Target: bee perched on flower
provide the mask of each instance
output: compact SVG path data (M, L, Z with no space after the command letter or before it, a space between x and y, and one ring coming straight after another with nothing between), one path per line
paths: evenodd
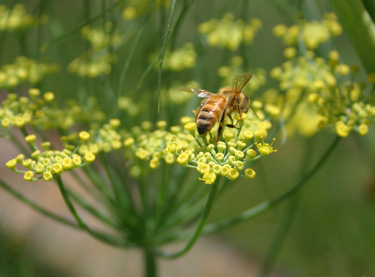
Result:
M189 92L195 93L199 97L207 97L202 102L196 113L196 121L198 134L203 135L210 131L217 121L219 125L217 137L217 142L219 141L225 126L225 120L227 116L233 121L231 116L232 112L238 112L238 113L242 122L242 114L246 114L249 109L250 100L246 95L242 93L242 90L252 77L252 73L245 73L239 75L232 80L232 87L224 87L216 94L210 92L202 89L189 88L191 89L184 89ZM235 127L235 125L231 124L226 126Z

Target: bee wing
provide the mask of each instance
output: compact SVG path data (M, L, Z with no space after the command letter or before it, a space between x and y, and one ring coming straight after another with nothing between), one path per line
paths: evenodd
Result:
M196 94L198 97L202 97L203 98L208 97L214 95L214 93L201 89L189 88L183 88L185 89L181 89L181 90Z
M235 92L241 92L243 88L248 82L252 77L252 74L248 72L249 73L244 73L237 76L233 79L232 84L232 88L233 88Z

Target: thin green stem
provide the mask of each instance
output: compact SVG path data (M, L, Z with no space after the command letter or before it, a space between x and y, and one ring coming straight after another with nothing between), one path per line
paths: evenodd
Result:
M165 37L161 51L160 56L159 68L158 75L157 92L158 90L158 113L160 113L161 99L161 93L162 73L162 69L164 58L165 51L169 40L168 39L171 29L172 22L175 10L175 7L177 0L173 0L171 10L167 28L167 33L166 31Z
M31 200L27 198L21 194L13 188L8 185L2 180L0 178L0 186L10 193L13 196L36 211L42 214L43 215L48 217L56 221L75 228L80 229L80 227L75 223L70 220L55 214L43 208Z
M220 181L220 177L218 177L212 186L207 201L195 230L191 236L189 240L183 248L176 252L172 253L164 253L157 249L155 249L154 253L158 256L169 259L179 257L187 253L193 246L199 237L202 232L205 225L208 217L209 215L215 199L216 193L218 189Z
M144 276L147 277L153 277L157 276L157 267L155 255L148 249L144 249L144 267L145 271Z
M117 238L113 238L113 236L106 234L100 233L96 231L93 230L87 226L78 214L72 203L70 199L67 191L63 183L61 176L57 175L56 180L62 196L68 208L72 215L75 219L79 226L88 233L97 239L108 244L118 247L129 247L136 246L129 243L122 241L122 239Z

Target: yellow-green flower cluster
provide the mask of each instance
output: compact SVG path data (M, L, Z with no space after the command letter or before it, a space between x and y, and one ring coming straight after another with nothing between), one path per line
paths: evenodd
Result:
M273 30L274 35L281 37L285 45L290 46L294 45L298 45L300 38L308 49L316 49L320 44L324 43L333 37L340 35L342 32L342 26L338 23L336 15L332 13L324 15L323 21L311 21L301 20L300 25L293 25L289 27L282 24L276 25Z
M149 122L144 122L142 128L133 128L132 135L125 139L124 144L127 149L126 154L129 159L134 158L141 160L148 161L151 168L157 168L163 160L168 164L177 163L187 167L196 169L201 175L199 179L203 181L207 184L212 184L219 175L226 177L231 180L235 180L241 176L251 179L255 177L256 173L253 169L247 167L248 164L276 151L273 147L273 141L270 143L265 142L267 131L271 126L269 121L262 120L254 116L247 116L243 113L242 117L244 121L241 123L242 127L239 135L238 130L233 128L226 128L222 136L222 140L217 143L215 138L208 139L197 138L196 125L191 117L182 117L181 122L184 127L178 126L173 126L168 130L166 130L166 122L157 122L157 130L151 132L152 124ZM212 138L212 134L206 136Z
M331 63L327 63L322 57L314 57L313 52L309 52L305 55L294 58L283 63L281 67L275 67L269 74L280 82L280 90L287 91L291 89L302 89L313 92L332 89L337 86L336 76L344 76L350 74L350 67L345 64L338 64L333 67Z
M46 92L42 96L40 90L36 89L29 89L29 97L22 96L20 97L13 93L8 94L8 97L1 104L0 109L0 113L1 127L8 128L13 126L22 127L27 124L31 124L33 122L40 112L42 107L46 104L54 100L54 94L51 92Z
M1 126L5 128L9 128L13 126L22 127L28 124L36 127L42 130L47 130L54 129L65 130L77 123L98 123L104 121L105 115L99 108L95 99L93 98L88 98L85 103L85 105L80 105L72 100L67 103L67 107L63 108L57 107L54 99L56 98L52 92L40 93L42 92L38 89L33 88L29 90L29 97L23 96L20 97L13 93L8 94L8 97L0 104L0 118Z
M139 114L140 110L139 106L134 102L132 98L124 96L120 96L118 100L118 108L121 110L125 112L132 117L133 117Z
M361 135L365 135L369 132L370 124L375 121L375 102L373 98L367 98L364 86L357 83L352 83L350 82L330 91L330 94L319 94L313 93L309 95L309 99L317 108L317 112L321 117L318 123L319 128L323 128L330 126L334 128L336 133L341 137L347 137L351 131L355 131Z
M72 146L66 145L62 151L50 149L51 143L48 141L41 143L42 150L38 149L35 144L36 136L34 135L29 135L25 137L26 141L34 151L31 154L30 158L25 158L24 154L21 154L7 162L6 166L15 172L24 174L24 180L29 181L35 181L43 178L46 181L51 181L56 175L60 175L67 171L82 167L94 161L96 156L91 152L87 152L83 155L76 154L76 149ZM18 169L17 166L22 166L25 170Z
M106 75L110 73L112 68L112 64L116 61L116 55L112 52L122 44L122 37L116 32L112 32L113 26L110 22L106 22L105 28L92 28L87 26L82 29L82 37L90 43L91 48L86 52L72 61L68 66L69 71L83 77L95 78L101 75Z
M26 57L21 56L17 58L13 64L3 65L0 69L0 88L13 88L22 84L25 83L35 84L42 80L45 75L50 74L56 73L60 67L56 64L50 64L38 62L33 60Z
M166 51L165 56L163 63L163 68L167 70L176 71L181 71L185 69L190 69L194 67L195 66L197 54L192 43L185 43L182 47L177 49L173 51Z
M130 160L135 158L139 160L148 161L150 168L154 169L159 167L161 161L165 161L168 165L176 162L176 156L183 151L190 149L194 150L197 146L193 136L191 136L189 132L184 131L181 126L172 126L167 130L167 121L160 121L156 123L156 130L152 131L153 125L150 121L145 121L139 126L133 127L131 132L124 141L124 145L126 150L126 157ZM183 118L184 122L193 120L190 118Z
M89 42L95 52L109 47L116 49L122 44L122 39L120 35L115 31L113 31L113 24L110 22L106 22L104 28L93 28L89 26L83 27L81 31L82 37Z
M30 14L28 14L25 7L21 4L15 4L11 10L4 5L0 5L0 31L7 30L12 31L25 29L35 25L44 23L47 19L47 15L43 15L39 18L36 18Z
M245 23L242 19L235 20L235 16L231 13L226 13L222 19L212 19L199 25L198 31L205 35L207 40L208 44L213 47L224 48L228 48L229 50L234 51L238 49L241 43L252 44L255 37L262 25L261 21L258 19L252 19L249 23Z
M74 73L81 77L95 78L101 75L106 75L110 73L112 68L112 64L114 63L115 59L115 55L111 53L107 52L102 53L88 53L79 57L75 59L69 64L68 68L71 73Z
M244 71L242 66L243 64L243 58L239 56L235 56L231 59L230 66L221 66L218 70L218 74L223 80L222 84L224 86L232 83L233 76L237 76ZM266 71L263 69L256 69L254 70L248 70L253 73L251 81L246 85L244 89L245 93L248 93L259 90L261 86L263 86L266 82Z
M70 135L62 138L62 140L66 142L75 143L81 142L78 148L78 153L82 155L88 152L90 153L97 154L101 152L107 153L115 150L119 150L122 146L122 138L120 134L117 130L121 123L120 119L110 119L109 122L100 127L95 125L89 132L90 133L85 132L81 132L77 138L77 133L73 133ZM89 133L91 134L88 136Z
M170 8L172 1L170 0L155 0L157 1L151 0L130 0L126 2L126 6L122 13L122 16L124 20L129 21L139 16L146 14L150 8L154 1L155 3L155 7L158 8L158 7L167 9Z

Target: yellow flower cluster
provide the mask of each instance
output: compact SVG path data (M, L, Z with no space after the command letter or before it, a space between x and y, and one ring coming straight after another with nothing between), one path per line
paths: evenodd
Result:
M216 19L212 19L199 25L198 31L206 36L207 41L210 46L214 47L223 48L227 48L232 51L234 51L238 49L241 43L252 44L255 37L262 25L261 21L258 19L252 19L247 25L242 19L235 20L233 13L226 13L221 20Z
M223 66L219 67L218 71L218 75L223 79L222 85L224 86L230 84L231 84L234 76L238 76L240 74L244 71L242 66L243 64L243 58L239 56L235 56L231 59L230 66ZM251 81L246 85L244 89L245 93L250 93L258 90L267 82L266 75L266 71L263 69L256 69L254 70L248 70L253 73Z
M185 43L182 47L177 49L173 51L166 51L165 57L163 63L163 68L167 70L176 71L181 71L185 69L190 69L194 67L195 65L197 55L193 44L191 43Z
M224 132L222 137L223 141L219 141L216 145L216 139L203 139L207 144L198 142L201 139L196 137L196 126L192 118L186 117L181 118L181 123L185 127L177 126L173 126L168 130L166 130L166 122L157 122L158 129L150 132L151 124L146 122L142 128L134 128L132 134L125 140L124 145L128 149L126 153L129 158L136 158L149 161L150 168L156 168L160 165L160 161L164 160L168 164L177 163L187 167L196 169L201 175L199 179L203 181L207 184L212 184L216 179L218 175L224 176L231 180L236 180L238 177L243 176L250 179L254 178L256 174L254 170L250 168L246 168L246 165L276 151L273 147L274 139L271 144L265 142L267 131L271 126L269 121L262 120L254 116L252 117L242 114L244 122L240 123L242 126L239 131L233 128L227 128ZM208 136L213 137L210 133Z
M117 130L121 123L120 119L111 119L108 123L99 128L97 127L90 130L90 138L83 141L79 147L78 152L83 155L88 152L96 154L103 152L107 153L116 150L120 149L122 146L122 138ZM65 139L70 139L69 137ZM82 137L79 138L82 140Z
M91 152L87 152L83 155L76 154L76 149L72 146L66 145L62 151L50 149L51 145L48 141L41 143L42 150L38 149L35 144L36 136L34 135L29 135L25 137L26 141L34 151L31 153L31 157L26 159L24 155L21 154L7 162L6 166L15 172L24 174L24 180L29 181L35 181L43 178L46 181L51 181L55 175L59 175L67 171L82 167L94 161L96 156ZM27 170L21 170L17 169L17 165L24 167Z
M139 126L133 127L131 132L124 141L124 145L126 150L126 157L130 160L134 159L134 158L145 161L149 161L149 166L154 169L160 166L160 161L164 160L168 164L175 163L176 155L182 151L196 147L196 143L193 137L189 133L184 131L180 126L172 126L170 130L166 130L167 125L167 121L160 121L156 123L156 130L152 131L153 127L152 122L146 121ZM192 118L184 118L183 121L190 121Z
M305 46L309 49L316 49L320 44L324 43L334 36L339 36L342 32L342 26L338 23L336 15L332 13L328 13L330 14L325 14L323 19L321 22L315 21L311 21L301 20L300 25L293 25L289 27L282 24L276 25L273 30L274 35L281 37L285 45L291 46L292 45L298 45L300 38L304 42Z
M22 127L26 124L32 123L38 115L41 108L47 103L51 102L54 98L54 94L51 92L44 93L42 97L40 90L36 89L29 89L29 97L20 97L13 93L8 94L8 97L2 103L0 107L0 113L1 127L8 128L13 126Z
M106 75L110 73L112 68L112 64L114 63L115 59L115 55L111 53L88 53L87 55L83 55L75 59L69 64L68 69L71 73L74 73L81 77L95 78L101 75Z
M329 94L316 94L314 93L309 95L309 99L317 108L317 110L321 118L318 123L319 128L324 128L327 126L332 126L340 137L347 137L352 130L362 135L366 135L369 130L370 124L375 121L375 104L373 100L369 102L367 99L365 88L357 83L348 83L336 89L331 90Z
M312 92L325 90L329 90L336 87L337 83L335 75L342 76L348 75L350 72L350 67L345 64L338 64L333 67L331 63L329 65L322 57L314 57L313 52L308 52L305 56L301 56L291 60L286 61L281 67L275 67L269 74L280 82L280 90L287 91L291 89L303 89Z
M8 9L5 5L0 5L0 31L9 30L13 31L18 30L25 29L38 24L42 24L46 22L48 16L43 15L39 18L35 18L35 17L27 13L25 6L21 4L15 4L12 9Z
M150 8L152 4L152 2L155 2L155 7L158 8L158 7L167 9L170 8L172 1L170 0L155 0L157 1L151 0L130 0L126 2L126 8L122 11L122 16L125 21L129 21L139 16L146 14L147 12Z
M122 39L120 35L116 32L113 31L113 24L110 22L106 22L104 28L93 28L89 26L86 26L82 28L81 33L83 38L89 42L93 49L93 50L98 51L106 48L111 47L116 50L122 43Z
M104 121L105 115L98 107L96 100L93 98L88 98L84 105L80 105L72 100L67 103L67 108L58 108L54 102L55 97L52 92L40 93L42 92L38 89L33 88L29 90L29 97L21 96L20 98L17 94L10 93L0 106L0 115L1 127L8 128L13 126L22 127L27 124L29 124L43 130L57 129L61 130L65 130L77 123L98 123Z
M138 106L133 100L132 98L124 96L120 96L118 100L118 108L123 111L125 112L132 117L133 117L139 114L140 110Z
M21 56L16 58L15 62L12 64L3 65L0 69L0 88L13 88L26 82L31 84L35 84L42 80L45 75L50 74L56 73L60 67L56 64L50 64L38 62L33 60L26 57Z
M106 75L110 73L112 68L112 64L116 61L116 55L111 52L116 49L121 45L123 41L120 35L116 32L112 32L113 26L110 22L107 22L104 29L102 28L92 28L87 26L82 29L82 37L86 40L88 40L91 45L91 49L69 63L68 68L69 71L83 77L95 78L101 75Z

